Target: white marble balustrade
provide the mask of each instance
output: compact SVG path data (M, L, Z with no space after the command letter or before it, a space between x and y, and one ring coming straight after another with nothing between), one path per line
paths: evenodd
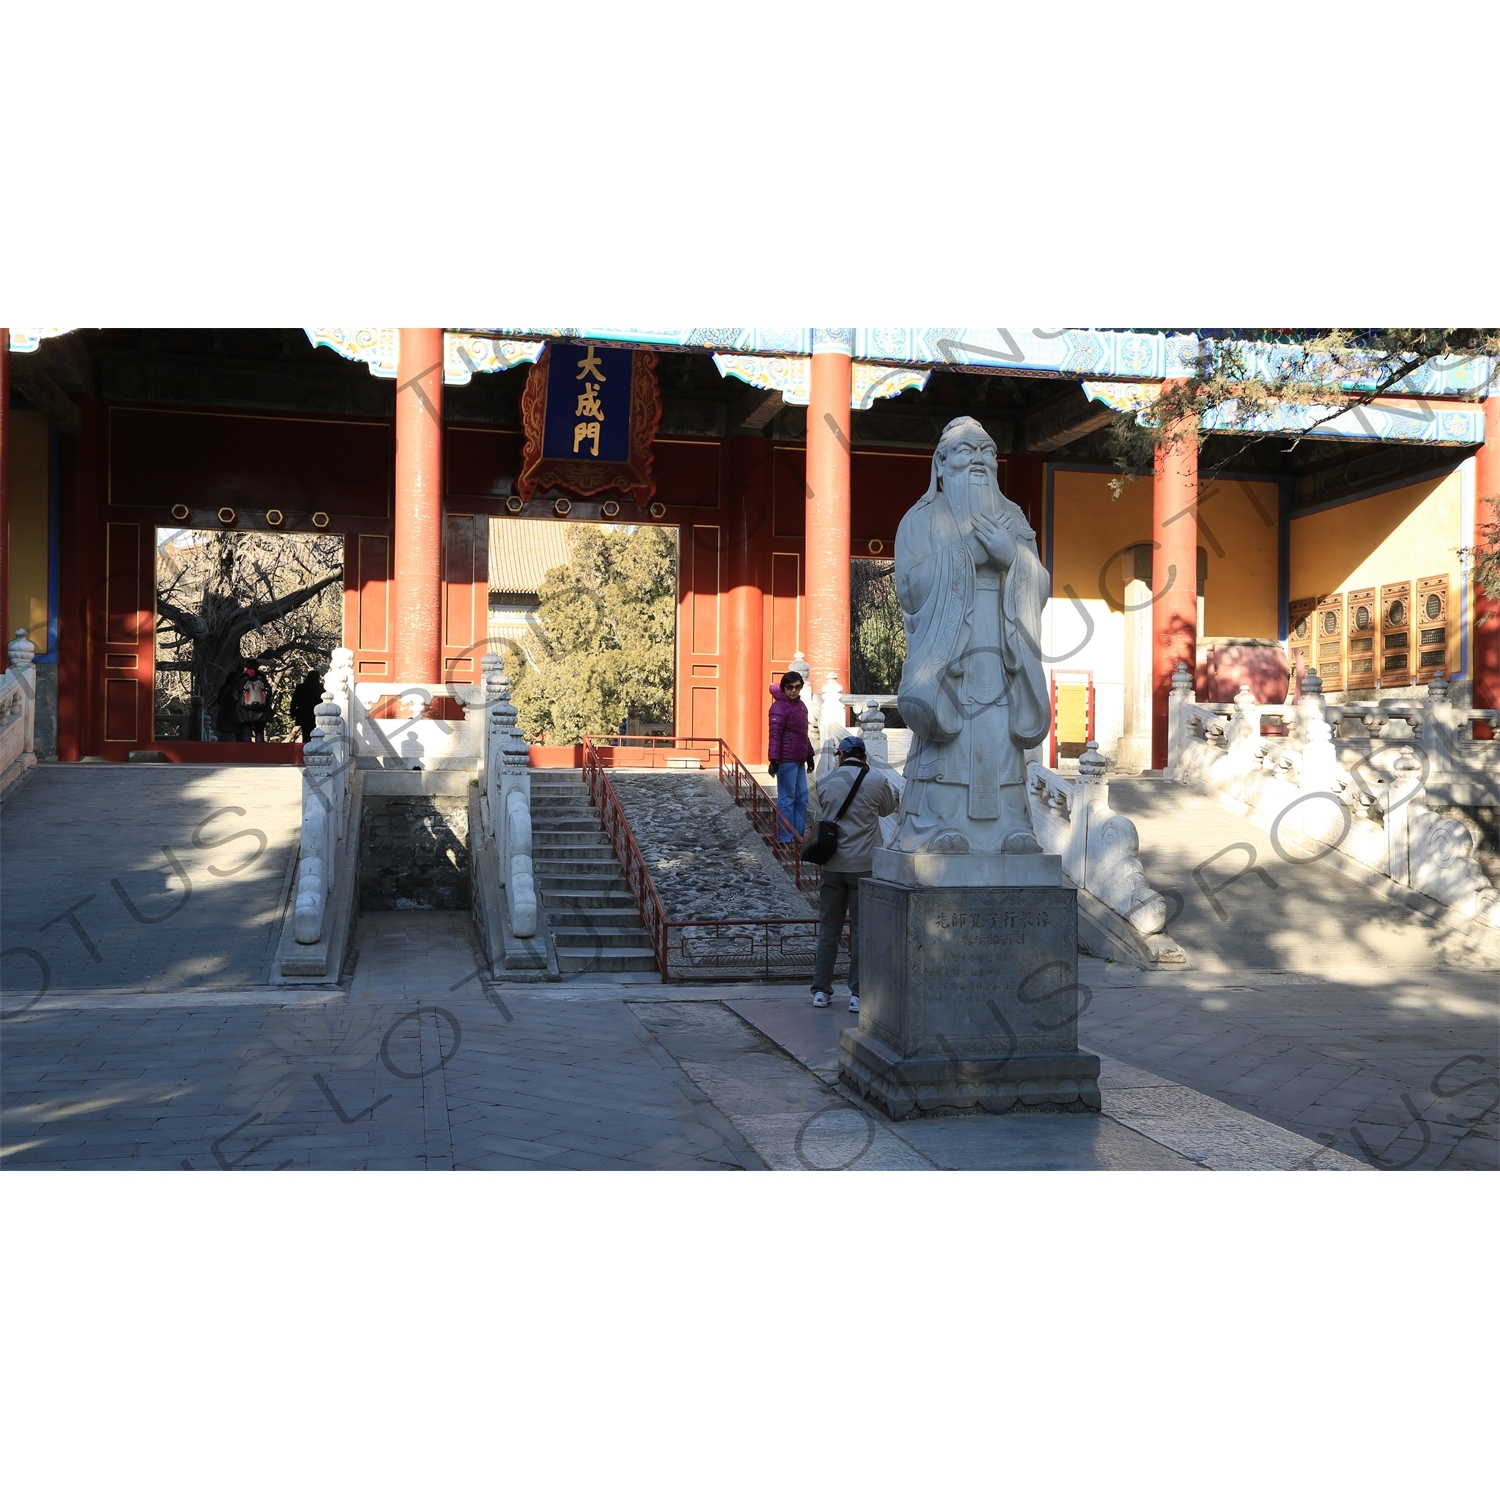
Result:
M35 647L22 628L8 644L9 665L0 680L0 788L5 787L35 765L34 736L36 690L34 661Z
M1166 923L1166 899L1149 885L1139 858L1139 834L1132 820L1110 809L1105 760L1094 741L1089 741L1079 761L1078 777L1066 777L1038 762L1027 763L1028 785L1032 800L1032 823L1043 850L1062 856L1063 871L1075 887L1092 895L1129 923L1142 937L1162 933Z
M351 754L347 731L346 709L352 695L353 653L345 648L335 649L330 669L324 678L325 693L315 711L317 724L303 750L302 813L293 919L293 936L299 945L315 945L324 934L330 896L336 883L341 862L352 856L348 843L351 800Z
M496 843L511 929L516 937L529 938L536 934L539 917L532 858L530 747L518 729L516 709L510 698L509 683L498 655L491 653L483 658L485 729L481 786L484 790L482 815Z
M370 769L476 770L484 752L484 717L486 689L483 684L368 682L353 683L350 695L350 731L357 764ZM463 720L435 716L432 708L440 699L452 699L464 705ZM403 709L398 717L374 717L370 711L384 700L399 700Z
M1321 845L1488 926L1500 929L1500 894L1475 860L1471 832L1457 817L1445 817L1430 805L1500 806L1500 741L1475 741L1471 733L1475 722L1500 723L1500 712L1453 706L1446 680L1437 677L1424 695L1369 703L1328 705L1316 675L1307 675L1298 705L1261 706L1243 688L1232 704L1199 704L1194 700L1192 676L1184 664L1174 675L1169 707L1168 775L1219 795L1222 804L1245 814L1300 850L1290 858L1315 858ZM1259 722L1274 713L1289 724L1286 738L1261 738Z

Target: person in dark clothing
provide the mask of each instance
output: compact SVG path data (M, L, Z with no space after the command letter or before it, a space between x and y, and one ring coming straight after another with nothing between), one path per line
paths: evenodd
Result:
M823 864L819 896L819 927L812 989L814 1006L822 1008L830 1003L838 947L847 913L851 929L851 954L848 981L850 991L849 1012L859 1013L859 882L872 874L874 855L883 843L879 819L897 811L901 802L894 784L881 770L870 768L839 824L837 851ZM837 768L822 775L815 789L816 808L811 811L811 838L816 838L819 819L833 820L868 764L863 739L847 735L837 749Z
M218 698L217 730L221 740L232 740L242 743L265 742L265 732L273 707L272 686L256 659L243 659L240 668L226 679Z
M290 702L290 715L300 729L303 743L308 742L316 725L316 709L325 690L322 676L317 670L310 670L294 690Z
M777 781L778 805L782 815L798 836L805 833L808 795L807 775L814 767L814 754L808 731L808 708L800 699L804 683L799 673L788 671L769 689L773 702L769 710L768 771ZM791 836L777 827L777 842L788 842Z

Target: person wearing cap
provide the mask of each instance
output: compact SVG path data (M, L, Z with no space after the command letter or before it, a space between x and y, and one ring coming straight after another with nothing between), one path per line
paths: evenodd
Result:
M901 800L894 784L881 770L868 767L864 740L853 735L845 737L837 748L837 767L822 776L812 790L808 838L816 837L819 819L833 820L863 772L864 777L842 817L838 817L838 840L835 852L823 865L819 902L819 931L812 989L814 1006L827 1007L832 993L834 965L847 912L851 927L850 993L849 1012L859 1012L859 881L872 873L874 853L883 845L879 819L895 812Z

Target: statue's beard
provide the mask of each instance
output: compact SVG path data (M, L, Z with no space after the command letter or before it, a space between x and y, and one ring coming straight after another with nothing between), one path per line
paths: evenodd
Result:
M943 491L954 514L964 522L983 511L998 520L1000 513L998 490L995 480L985 466L967 466L955 472L949 471L944 476Z

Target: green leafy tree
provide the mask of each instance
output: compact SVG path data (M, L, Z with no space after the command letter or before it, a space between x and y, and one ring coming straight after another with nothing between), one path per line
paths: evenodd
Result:
M1489 520L1479 526L1475 547L1460 549L1469 561L1472 579L1483 599L1478 617L1480 623L1486 623L1500 613L1500 522ZM1493 503L1500 505L1500 497L1490 497Z
M515 644L506 644L502 651L521 730L529 740L574 745L586 734L613 735L632 707L641 719L671 721L673 713L675 619L677 594L676 530L648 526L628 527L576 524L568 527L568 564L549 570L538 593L541 630L531 644L535 667Z
M906 651L903 616L895 587L895 563L887 560L854 559L851 564L851 693L894 694L898 689Z

